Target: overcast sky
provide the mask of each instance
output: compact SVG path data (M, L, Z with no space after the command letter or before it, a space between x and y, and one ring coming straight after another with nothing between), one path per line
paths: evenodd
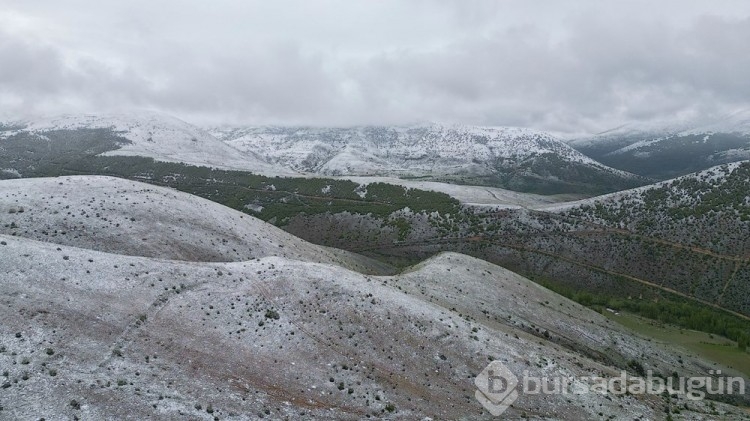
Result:
M130 0L126 1L54 0L0 0L0 107L6 116L148 109L159 110L199 124L227 123L341 125L368 124L404 124L429 121L472 124L526 126L558 132L595 132L633 121L704 117L750 108L750 1L586 0L565 1L369 0Z

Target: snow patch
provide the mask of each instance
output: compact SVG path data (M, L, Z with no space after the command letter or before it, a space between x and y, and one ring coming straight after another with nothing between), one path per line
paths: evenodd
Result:
M13 177L20 178L22 177L21 173L16 170L16 169L9 168L7 169L0 169L0 173L1 171L2 173Z

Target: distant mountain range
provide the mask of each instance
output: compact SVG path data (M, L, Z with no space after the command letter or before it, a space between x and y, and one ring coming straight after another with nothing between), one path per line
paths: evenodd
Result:
M709 368L748 380L747 349L750 345L750 162L728 164L671 180L574 202L551 204L559 198L457 184L472 183L546 193L594 193L649 182L644 178L605 166L546 133L525 129L430 125L407 127L201 129L165 115L144 113L123 115L74 116L0 125L0 183L0 319L0 363L3 367L0 419L184 419L491 419L472 395L477 375L493 360L500 360L516 373L528 372L534 376L616 377L624 370L638 376L650 371L658 378L704 376ZM509 418L596 419L657 419L673 412L686 419L745 419L748 393L698 403L676 395L653 396L574 394L521 396L507 412ZM672 340L657 336L667 324L675 324ZM507 204L499 206L476 200L478 193ZM716 137L680 127L678 133ZM687 349L684 338L699 338ZM681 150L665 140L664 149ZM646 161L663 159L654 153Z
M698 124L687 122L672 124L629 124L589 137L572 140L569 144L589 157L609 166L644 176L657 179L666 179L706 169L716 165L750 159L750 111L742 111L708 123Z
M208 130L218 138L241 151L256 153L268 162L297 171L325 176L393 176L474 185L483 185L544 194L565 193L598 193L617 190L642 184L642 179L625 172L612 169L587 157L548 133L522 128L428 124L408 127L364 127L342 128L278 127L216 128Z
M172 117L149 112L115 115L75 115L32 121L0 124L0 140L9 160L24 155L27 148L55 149L57 154L82 149L96 154L142 156L164 161L248 171L271 176L378 176L496 187L518 191L545 194L575 193L588 195L610 192L645 184L646 180L623 171L612 169L589 158L550 134L523 128L481 127L437 124L406 127L309 128L289 127L252 127L211 129L207 131ZM0 162L0 170L17 171L23 175L25 170Z
M430 124L401 127L356 127L344 128L276 127L271 126L200 128L173 117L150 111L124 114L74 115L0 124L0 176L7 178L17 175L26 176L36 164L25 161L30 150L61 156L83 151L90 154L141 156L163 161L246 171L270 176L337 177L391 177L405 180L491 187L538 194L572 194L593 195L618 191L706 169L716 165L750 159L750 112L737 113L711 123L629 124L593 136L563 141L545 132L522 128Z

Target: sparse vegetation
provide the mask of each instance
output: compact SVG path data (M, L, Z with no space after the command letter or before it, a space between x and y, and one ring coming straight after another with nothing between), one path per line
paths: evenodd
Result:
M634 360L632 360L628 362L628 367L633 370L636 374L642 377L646 375L646 371L642 363L638 361Z
M276 311L272 309L268 309L265 314L265 318L270 319L278 320L280 317L279 313Z
M110 393L139 396L155 408L178 407L190 414L190 407L214 415L214 407L199 404L239 389L233 400L213 400L222 409L215 416L232 415L229 406L250 399L254 413L280 419L292 413L269 396L262 396L264 370L274 370L286 382L289 351L322 346L330 363L313 385L299 375L300 389L289 392L304 400L314 390L351 405L374 405L366 410L377 418L396 412L396 405L388 401L390 387L402 393L399 370L424 370L408 386L438 397L453 391L441 377L447 373L470 380L481 369L487 354L477 353L479 362L462 362L446 342L462 350L496 351L497 322L509 328L504 345L522 347L521 332L533 334L533 345L557 354L556 364L568 365L567 355L587 369L590 355L574 351L587 345L535 320L530 327L523 318L494 319L487 302L468 310L450 301L466 295L466 285L449 283L476 267L451 266L444 274L446 291L425 288L419 298L419 284L412 289L389 278L356 278L358 282L343 284L326 272L314 272L301 284L274 274L275 266L252 261L253 272L243 273L238 266L217 266L201 273L201 283L221 285L221 294L204 295L190 271L201 271L199 264L186 269L165 261L150 269L146 263L110 262L106 268L76 252L58 249L54 261L61 266L60 255L92 270L85 275L72 265L53 277L61 287L86 281L113 270L118 282L134 287L126 296L137 298L139 285L149 286L139 305L126 310L122 326L109 326L96 362L107 377L81 385ZM676 287L679 276L663 277L665 285L700 297L715 289L715 281L731 274L743 285L745 267L708 254L693 264L694 253L641 238L650 222L629 232L608 231L592 224L586 215L556 215L522 209L481 213L463 208L447 196L375 183L362 190L358 184L340 180L272 178L123 156L47 162L26 170L64 173L103 172L191 192L258 216L291 231L299 228L323 244L349 245L350 249L413 263L441 250L454 250L478 256L529 274L552 273L557 281L549 286L588 307L631 312L693 329L706 330L735 340L741 349L749 346L748 325L740 319L691 300L640 287L616 274L622 271L653 280L679 265L688 274L702 274ZM1 356L13 361L33 355L33 364L4 373L9 387L20 378L33 380L12 389L10 393L34 383L41 369L58 376L52 367L61 358L75 358L67 340L58 339L69 332L62 323L57 337L40 340L33 320L50 320L46 312L28 316L35 309L24 308L24 324L15 325L6 338L14 356ZM177 396L187 390L177 373L208 372L204 396ZM628 354L618 363L641 375L650 361ZM228 343L240 350L230 370L221 365ZM459 395L439 410L451 411L453 406L477 409L470 394L464 407ZM557 310L558 304L549 294L527 303ZM438 319L419 314L428 296L431 310L442 312ZM743 300L732 289L720 303L728 306ZM611 219L604 228L616 228L609 209L594 207L592 211ZM694 220L698 214L667 213L675 221ZM255 352L250 370L235 363ZM553 360L529 360L529 368L542 368ZM415 306L395 307L392 293ZM176 317L175 333L163 328L169 317ZM314 418L316 408L306 408L295 416ZM72 382L67 370L51 383ZM143 224L141 217L117 220L123 224ZM268 299L265 289L277 288L270 279L284 284L269 295L280 299ZM410 416L411 405L399 403L399 413ZM424 340L417 332L426 332L444 340ZM188 328L195 328L196 338L183 338ZM480 275L493 279L498 274L488 270ZM119 376L115 384L123 389L104 390ZM27 348L55 344L44 351ZM68 406L78 411L80 404L74 399ZM617 250L622 259L611 259L612 250ZM168 312L157 312L169 300ZM710 267L712 272L699 272L699 267ZM90 211L83 218L101 217ZM678 363L692 363L686 355ZM85 395L74 395L92 405ZM545 347L558 340L560 347ZM27 208L25 218L37 210ZM285 251L296 247L285 242ZM137 361L139 370L129 369ZM565 319L567 308L559 314Z

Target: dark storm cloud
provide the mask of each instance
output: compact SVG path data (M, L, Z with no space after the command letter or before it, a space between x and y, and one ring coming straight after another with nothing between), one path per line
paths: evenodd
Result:
M400 123L434 121L529 126L564 132L596 131L632 120L695 118L750 107L750 47L750 7L741 2L719 2L706 6L696 2L660 2L658 7L639 1L604 9L599 2L552 3L535 1L520 2L394 1L373 2L343 1L229 2L157 2L134 1L126 7L87 2L9 2L11 12L0 18L4 31L0 33L0 105L8 112L68 112L137 107L155 108L194 120L217 122L332 124Z

